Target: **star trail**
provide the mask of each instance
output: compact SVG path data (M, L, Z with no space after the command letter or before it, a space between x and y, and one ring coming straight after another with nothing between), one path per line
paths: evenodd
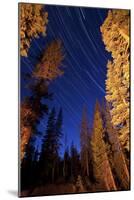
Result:
M80 144L79 138L80 130L80 126L82 114L84 104L88 108L89 123L91 123L93 116L94 106L97 98L100 102L105 95L105 90L106 68L107 62L111 55L106 52L101 36L100 27L105 19L107 15L108 9L91 8L79 7L59 6L45 5L45 9L48 13L47 37L40 36L38 39L33 39L30 49L29 54L27 58L21 57L21 93L22 101L25 96L29 95L29 90L23 86L27 83L24 79L23 74L26 72L32 73L35 66L40 55L46 44L57 38L61 39L63 43L65 58L63 62L64 75L58 78L50 84L50 89L54 94L53 102L49 102L50 106L55 106L58 110L61 106L63 109L63 132L67 134L67 140L69 145L74 142L78 149ZM46 118L41 121L39 126L39 130L43 132L45 127L44 120L45 122ZM38 139L38 147L40 143Z

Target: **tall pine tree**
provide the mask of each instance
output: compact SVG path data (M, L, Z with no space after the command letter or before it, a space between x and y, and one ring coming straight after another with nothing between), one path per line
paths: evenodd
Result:
M93 165L94 175L97 183L101 186L101 190L107 190L111 191L112 190L116 190L116 187L114 179L112 173L108 158L106 150L106 147L103 139L104 135L104 131L103 122L101 116L99 103L97 102L96 101L95 109L93 127L93 131L92 135L91 142L93 157Z
M73 143L72 141L71 148L70 156L71 158L71 174L72 178L76 179L77 177L80 173L80 165L79 154L76 148Z
M42 167L42 171L44 167L44 174L46 177L47 178L51 180L52 182L53 180L53 168L54 160L56 155L55 148L56 144L55 129L55 121L56 115L55 108L53 108L50 113L48 119L47 127L44 137L43 141L42 150L40 158L41 163Z
M25 154L26 148L26 146L29 142L29 140L33 134L37 132L36 129L36 127L40 119L45 113L46 115L48 111L48 107L47 104L43 101L41 100L51 99L52 95L53 94L50 94L48 90L48 86L44 80L42 79L38 79L40 80L36 80L32 81L32 84L30 85L29 86L31 92L31 96L25 98L21 105L20 115L21 113L20 122L20 134L21 132L20 139L20 152L21 162L23 159Z
M130 54L129 28L130 22L130 15L129 11L125 10L110 10L106 19L101 27L102 37L107 51L112 53L112 61L108 61L107 69L106 92L106 100L112 104L111 110L112 122L114 126L118 131L119 135L119 138L122 144L124 150L129 160L129 137L130 133L129 126L129 117L130 89L129 80L130 80L129 76L130 76L129 72L130 60L129 56Z
M29 97L25 99L21 106L21 131L20 129L21 135L21 145L20 143L21 149L21 160L23 159L25 152L25 147L29 140L29 139L33 132L33 126L36 127L36 123L40 118L40 114L44 113L43 112L42 99L48 98L45 96L48 92L48 87L51 82L52 81L63 74L63 70L61 69L61 65L64 58L63 51L63 47L60 40L55 40L49 45L45 50L45 54L43 51L43 56L42 54L41 59L35 68L33 73L30 77L30 80L33 80L32 91L33 92L34 90L34 93ZM28 123L32 121L32 123Z
M68 147L66 147L64 152L63 165L63 176L65 181L67 181L69 178L71 174L71 159L69 154L69 150Z
M105 133L107 137L106 136L106 141L108 145L108 153L111 165L112 168L115 176L116 181L117 179L117 184L119 187L120 188L125 189L129 189L129 174L126 161L125 158L122 148L122 146L120 142L117 130L114 128L111 122L110 108L109 103L106 103L105 114L105 119L104 117L105 123Z
M55 179L56 169L58 167L59 155L59 150L61 145L62 129L62 109L60 109L57 119L56 118L56 114L55 109L54 107L51 111L49 116L48 119L47 127L43 140L42 150L40 160L42 167L44 167L44 170L46 170L46 177L48 177L50 179L51 176L51 180L53 183Z

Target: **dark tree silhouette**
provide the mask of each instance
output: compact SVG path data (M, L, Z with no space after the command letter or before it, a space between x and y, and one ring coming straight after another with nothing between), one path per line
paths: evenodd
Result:
M64 153L64 157L63 160L64 158L63 165L63 176L65 181L67 181L69 178L71 174L71 159L69 154L69 150L67 146Z
M71 158L71 177L76 180L77 177L80 173L80 156L76 148L73 143L72 141L70 156Z
M35 159L37 155L37 153L35 149L34 143L35 141L35 139L32 135L30 139L29 138L29 142L26 146L26 150L24 158L21 164L21 187L22 191L24 189L31 188L36 185L37 178L36 174L37 168L37 159Z
M42 150L40 160L42 167L44 167L44 172L46 177L47 177L50 179L51 176L51 181L54 182L56 174L56 169L59 171L57 168L58 168L59 156L59 150L61 145L62 129L62 109L60 109L57 119L56 120L56 115L55 108L53 108L50 113L48 119L47 127L43 140Z
M36 126L41 118L43 117L43 115L48 113L48 107L44 100L53 98L52 97L52 93L51 95L48 91L48 86L46 82L42 79L37 79L39 80L34 80L29 86L29 87L31 91L31 96L25 98L21 105L21 142L20 146L21 150L21 160L23 159L25 152L25 148L28 143L30 138L32 134L36 132Z
M81 127L80 133L80 137L81 153L80 151L81 157L81 165L83 174L89 176L89 162L88 147L89 131L89 126L88 122L87 111L86 107L83 108L82 118Z

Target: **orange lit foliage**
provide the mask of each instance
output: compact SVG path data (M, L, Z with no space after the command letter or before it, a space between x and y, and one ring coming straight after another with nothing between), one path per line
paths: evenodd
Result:
M130 103L129 95L130 97L129 90L130 89L129 82L129 46L130 48L129 41L129 11L125 10L113 10L108 12L108 15L106 19L101 27L102 37L107 51L112 53L113 60L112 61L108 61L107 69L106 92L106 98L108 102L112 104L111 114L112 118L112 122L114 126L118 131L119 135L119 138L122 144L124 152L129 152L129 134L130 136L129 129L129 101Z
M32 133L33 128L31 122L34 122L36 120L36 116L35 114L29 106L26 101L24 101L21 106L21 124L20 129L21 137L20 152L21 160L23 159L25 152L25 147L28 143L29 140Z
M20 55L23 56L27 56L30 45L33 38L35 38L39 37L39 34L41 34L45 35L46 33L46 26L48 22L48 13L43 11L43 7L42 5L34 4L29 4L21 3L20 5L19 3L20 20L19 18L20 34Z
M48 98L49 94L48 93L48 84L59 76L63 75L63 71L60 67L62 62L64 58L62 46L60 40L56 40L51 43L48 46L45 51L41 60L34 71L32 76L38 80L36 84L34 84L32 89L34 92L34 98L30 97L29 97L28 101L24 101L22 105L21 112L22 117L21 124L21 160L24 157L26 144L28 143L29 139L33 133L34 129L35 129L36 121L40 118L43 111L42 104L41 102L42 98ZM46 83L47 80L47 85Z
M48 87L44 80L40 79L35 81L30 88L32 93L32 96L28 97L26 97L21 105L21 131L20 129L21 135L21 145L20 143L21 149L21 159L23 159L25 152L26 145L27 145L31 136L36 130L36 124L37 124L39 119L43 116L44 113L48 113L47 112L48 109L46 104L42 103L42 98L47 99L49 99L51 96L52 95L48 93Z
M25 150L25 144L26 146L28 142L31 135L32 130L31 127L26 125L25 123L27 116L29 116L33 117L32 114L31 110L29 108L28 109L24 103L21 105L21 122L20 126L21 124L20 129L21 137L20 152L21 161L24 156Z
M109 105L110 104L106 103L105 107L105 133L107 137L106 144L108 148L107 147L107 151L109 159L111 166L112 169L114 173L115 179L116 181L118 177L119 182L118 184L120 183L119 187L123 189L128 190L129 188L129 172L127 166L127 165L124 154L122 150L122 147L119 138L117 130L115 129L114 128L111 122L111 116L109 110Z
M63 53L62 44L60 40L54 40L48 45L44 52L40 62L39 63L36 67L34 72L34 76L37 78L42 78L50 81L54 79L63 74L63 72L60 67L61 67L64 57Z
M93 125L93 131L91 139L91 143L93 160L93 168L95 179L99 186L101 186L100 190L103 191L117 190L113 176L108 158L106 147L106 146L103 139L104 135L104 131L103 122L101 116L99 103L97 102L95 106L94 120Z

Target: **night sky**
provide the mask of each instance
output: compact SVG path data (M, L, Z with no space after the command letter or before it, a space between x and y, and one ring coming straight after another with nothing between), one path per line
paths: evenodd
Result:
M26 72L32 72L42 51L48 43L55 39L61 39L64 46L65 58L63 62L64 70L64 75L58 78L50 84L50 91L54 92L54 100L49 103L49 107L54 106L55 105L57 112L61 105L63 109L63 133L66 133L67 137L67 141L70 146L73 140L79 151L79 138L81 121L83 106L85 105L88 110L88 115L90 125L92 122L94 107L97 98L100 102L105 95L106 64L110 56L106 51L101 37L100 28L103 22L107 15L108 10L106 9L77 7L59 6L54 6L46 5L45 9L48 13L47 37L42 36L37 39L33 39L29 53L27 58L21 57L21 93L22 101L25 96L29 95L29 90L25 87L26 83L24 80L23 74ZM39 130L44 132L45 126L46 116L40 123L38 127ZM38 139L37 145L40 146L40 140Z

